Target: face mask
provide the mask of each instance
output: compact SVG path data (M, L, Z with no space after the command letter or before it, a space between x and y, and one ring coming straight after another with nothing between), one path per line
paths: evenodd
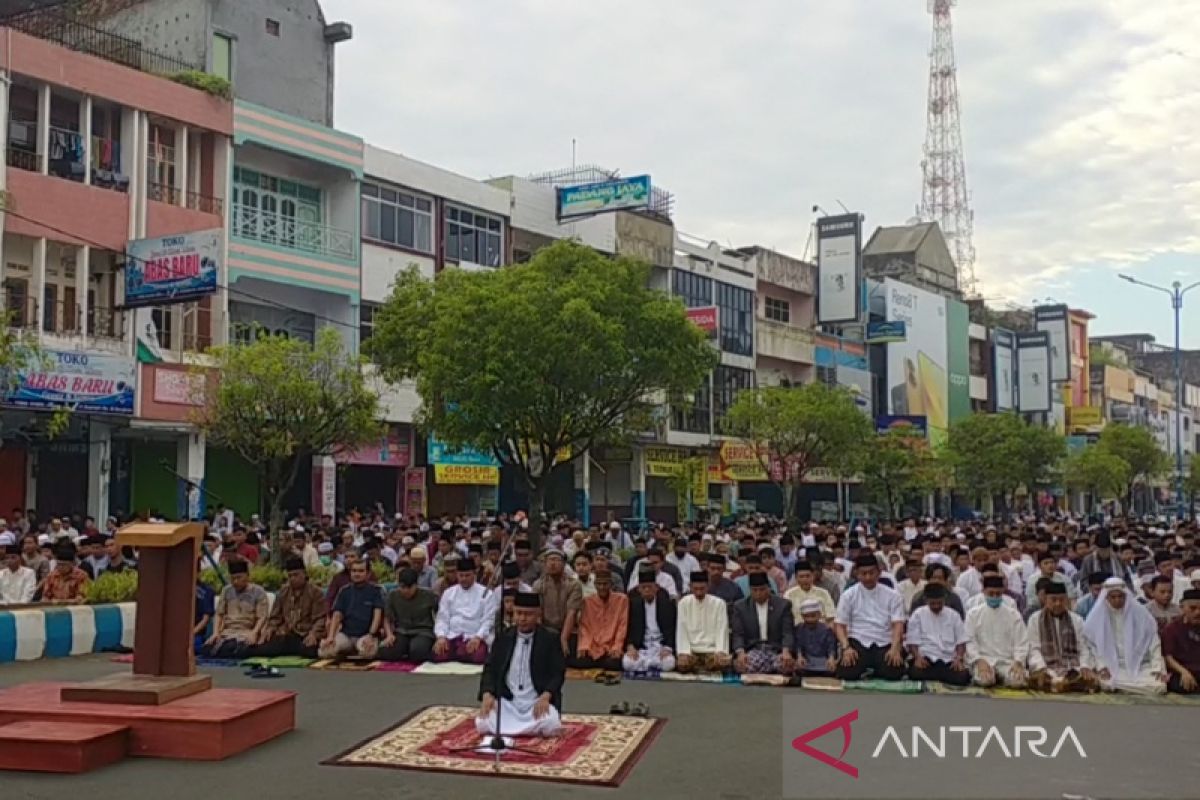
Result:
M1003 601L1003 597L990 597L990 596L986 598L986 603L988 607L995 609L1001 606Z
M319 561L325 566L329 566L332 562L332 558L329 556L320 556Z

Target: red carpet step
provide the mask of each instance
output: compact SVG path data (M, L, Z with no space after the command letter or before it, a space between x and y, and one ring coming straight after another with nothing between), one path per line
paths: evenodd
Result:
M77 774L91 771L123 759L127 753L130 728L126 725L113 723L27 720L0 725L0 770L28 771Z

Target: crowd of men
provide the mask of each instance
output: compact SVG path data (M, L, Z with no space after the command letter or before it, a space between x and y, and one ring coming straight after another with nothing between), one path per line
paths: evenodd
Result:
M517 594L538 595L540 625L556 632L567 665L611 672L714 671L844 679L933 680L955 685L1027 687L1048 691L1197 692L1200 673L1200 558L1194 524L1121 518L1094 525L1066 515L997 524L908 520L895 526L805 524L799 530L762 516L724 527L654 526L638 534L616 522L586 528L560 518L532 537L523 518L387 519L378 513L335 519L298 515L281 543L288 581L273 597L250 581L250 567L270 558L264 527L256 515L244 525L229 509L216 508L200 566L224 566L230 581L218 594L197 584L197 651L212 657L275 655L485 663L498 633L514 626ZM133 554L119 550L107 533L52 522L32 536L5 523L9 554L0 578L0 602L24 602L31 571L35 594L49 602L76 602L91 576L134 567ZM311 583L308 570L321 564L335 575L324 591ZM394 576L395 589L384 593L379 575ZM544 542L536 554L531 539Z

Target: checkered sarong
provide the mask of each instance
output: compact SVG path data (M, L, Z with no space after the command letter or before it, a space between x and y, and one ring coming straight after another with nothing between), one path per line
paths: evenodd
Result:
M782 673L780 661L780 653L766 646L760 645L746 652L747 662L747 672L757 674L777 674Z

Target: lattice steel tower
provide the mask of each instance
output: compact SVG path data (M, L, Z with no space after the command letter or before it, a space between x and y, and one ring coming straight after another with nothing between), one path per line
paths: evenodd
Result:
M926 139L924 145L922 198L918 215L923 221L938 221L958 268L960 288L972 296L976 292L975 253L973 242L973 217L967 185L962 139L956 63L952 31L951 9L957 4L957 0L928 0L928 7L933 16L933 27L928 94Z

